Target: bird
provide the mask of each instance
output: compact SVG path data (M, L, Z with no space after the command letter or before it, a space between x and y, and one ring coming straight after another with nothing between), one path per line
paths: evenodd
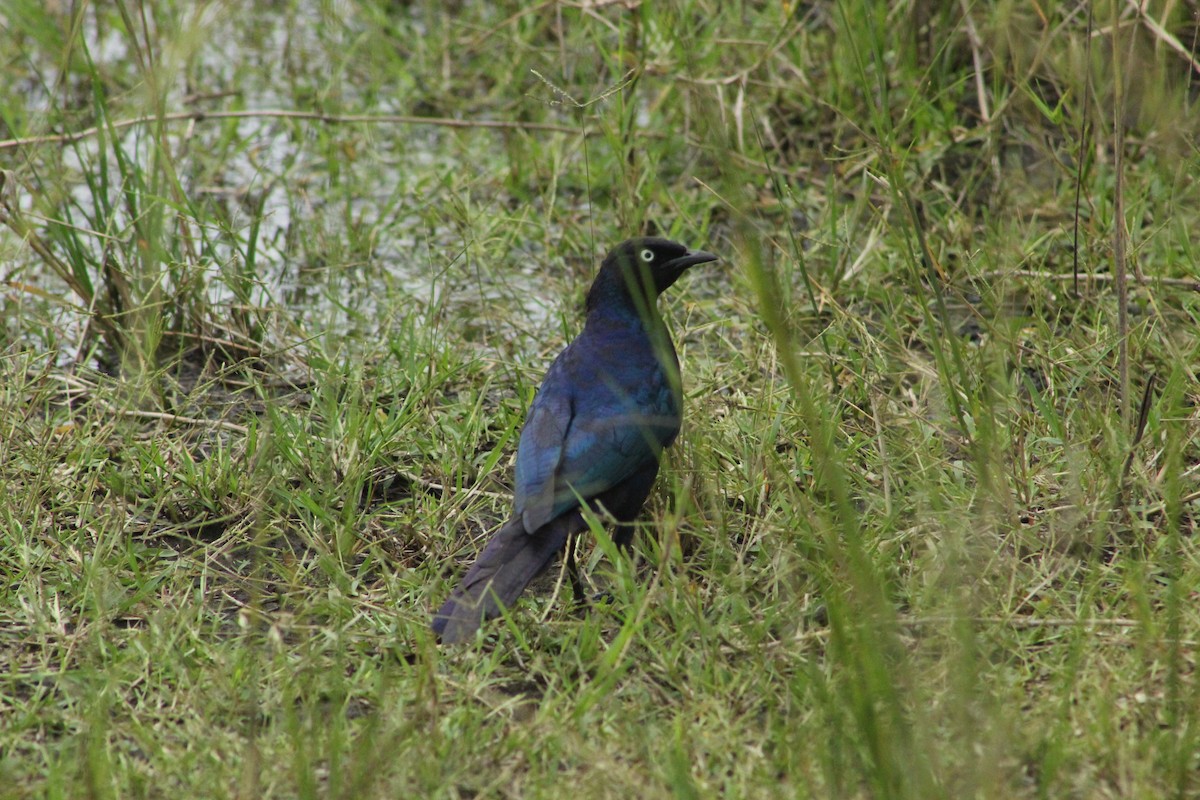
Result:
M458 586L432 617L431 628L443 645L470 640L484 623L512 605L532 580L545 571L564 548L576 601L586 602L569 540L589 528L585 512L608 515L615 522L613 540L624 551L632 544L635 520L653 487L663 451L677 438L682 422L682 389L678 357L657 306L657 298L693 266L719 260L717 256L661 237L636 237L620 243L607 254L587 294L584 329L552 362L529 408L519 440L515 462L513 515L492 537Z

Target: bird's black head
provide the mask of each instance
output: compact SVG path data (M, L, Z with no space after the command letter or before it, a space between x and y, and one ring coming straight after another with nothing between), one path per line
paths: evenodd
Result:
M604 297L618 293L634 300L648 300L651 305L658 294L669 288L689 267L717 260L717 256L702 250L692 250L679 243L661 237L642 237L627 240L611 250L602 263L600 272L589 293L587 305L589 310Z

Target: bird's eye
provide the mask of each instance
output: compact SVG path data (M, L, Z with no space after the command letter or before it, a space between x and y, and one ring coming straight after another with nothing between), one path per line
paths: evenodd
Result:
M648 263L653 261L655 256L654 252L648 248L641 251L640 256L643 261Z

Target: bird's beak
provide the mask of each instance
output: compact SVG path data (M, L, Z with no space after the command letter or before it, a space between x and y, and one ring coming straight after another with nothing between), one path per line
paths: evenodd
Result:
M703 250L688 250L685 254L672 260L666 265L670 268L679 272L699 264L711 262L718 260L718 256Z

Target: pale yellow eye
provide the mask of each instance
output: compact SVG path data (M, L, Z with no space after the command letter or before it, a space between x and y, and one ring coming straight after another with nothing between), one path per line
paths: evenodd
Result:
M654 254L652 250L648 249L643 249L640 255L642 260L648 263L654 261Z

